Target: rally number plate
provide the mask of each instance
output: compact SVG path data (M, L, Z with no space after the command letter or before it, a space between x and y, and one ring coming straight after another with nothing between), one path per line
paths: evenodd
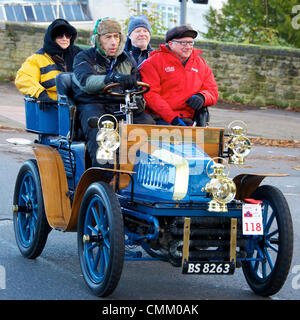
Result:
M256 204L244 203L242 209L243 235L263 235L264 233L263 229L262 212L261 204Z
M235 270L235 263L227 262L195 262L185 261L183 265L182 272L184 274L194 274L215 275L224 275L233 274Z

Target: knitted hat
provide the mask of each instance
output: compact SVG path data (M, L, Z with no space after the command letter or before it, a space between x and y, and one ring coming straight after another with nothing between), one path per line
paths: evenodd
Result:
M132 17L134 16L130 17L130 18L128 26L128 35L130 35L136 28L141 27L145 28L146 29L151 33L151 27L147 18L145 15L138 15L140 16Z
M189 26L185 25L181 25L173 28L167 31L165 39L166 42L170 41L174 39L178 39L186 37L189 37L196 38L198 33Z

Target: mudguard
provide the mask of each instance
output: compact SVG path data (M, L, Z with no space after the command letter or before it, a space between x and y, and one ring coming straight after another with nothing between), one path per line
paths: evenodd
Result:
M59 153L54 149L48 146L42 145L33 145L33 150L38 164L43 194L44 204L47 220L51 227L64 231L77 231L77 221L82 198L86 190L90 184L99 181L104 181L108 183L112 181L113 176L117 173L132 174L132 171L110 169L92 168L86 170L80 179L75 192L73 203L71 208L71 201L68 195L68 185L63 162ZM112 174L110 175L106 175L109 170Z
M246 198L249 198L256 189L258 187L265 177L281 177L288 176L288 174L282 173L247 173L245 174L241 174L235 177L234 178L233 180L236 185L237 190L235 199L236 198L238 200L242 200Z
M33 149L37 162L39 170L43 194L44 204L46 214L49 225L54 228L65 230L66 227L71 216L71 204L68 195L68 185L63 162L59 153L54 149L48 146L42 145L33 145Z

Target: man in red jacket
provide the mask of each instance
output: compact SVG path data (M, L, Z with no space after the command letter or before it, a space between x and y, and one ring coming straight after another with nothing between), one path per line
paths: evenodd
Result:
M166 44L160 46L160 50L156 50L150 53L149 58L141 65L140 70L142 81L148 83L151 87L150 91L144 95L147 105L147 110L151 113L158 124L186 125L194 122L198 126L204 126L206 123L205 117L209 115L206 107L216 103L218 98L218 89L212 71L199 55L203 52L194 48L194 40L197 36L197 32L187 25L182 25L171 29L166 34Z

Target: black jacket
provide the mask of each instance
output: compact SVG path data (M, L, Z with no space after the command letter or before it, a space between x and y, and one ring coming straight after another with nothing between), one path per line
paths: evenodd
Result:
M113 71L124 74L130 74L135 75L138 79L138 73L135 62L123 51L113 62L99 53L95 47L92 47L79 53L74 59L72 88L74 93L74 99L77 104L94 103L117 103L124 102L124 99L112 97L104 93L103 89L106 85L104 82L105 78L108 73Z
M147 49L142 51L140 48L133 46L130 38L128 36L126 42L125 46L124 51L126 51L128 55L129 55L136 61L138 69L142 63L148 58L151 51L153 51L153 50L150 45L151 44L148 44Z

